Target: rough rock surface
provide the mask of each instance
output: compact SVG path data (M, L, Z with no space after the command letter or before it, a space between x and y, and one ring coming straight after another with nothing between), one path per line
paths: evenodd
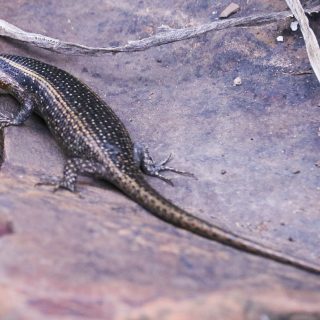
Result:
M272 25L211 33L197 39L155 48L144 52L94 58L56 55L0 38L0 51L31 56L58 66L76 75L96 90L113 108L127 126L134 140L148 144L156 160L174 152L174 166L194 172L199 180L176 177L174 189L160 181L149 179L156 189L184 208L203 218L281 251L316 262L320 262L319 207L320 170L315 164L320 158L320 140L317 134L320 123L319 85L313 74L293 75L310 68L299 31L293 34L285 25ZM63 192L52 193L49 187L34 187L42 175L61 174L64 158L41 120L34 115L23 127L6 129L2 138L4 160L0 175L0 320L155 319L320 319L320 278L312 275L237 251L177 229L158 220L106 183L82 178L79 186L81 196ZM201 24L217 18L211 12L219 12L228 5L229 1L179 0L62 1L15 0L1 4L1 17L24 29L90 45L113 45L152 34L162 24L177 27ZM242 10L236 16L286 9L283 1L260 1L239 1ZM11 97L3 96L0 109L13 113L18 105ZM233 80L239 76L242 80L241 86L233 86ZM284 35L284 43L276 43L277 35Z

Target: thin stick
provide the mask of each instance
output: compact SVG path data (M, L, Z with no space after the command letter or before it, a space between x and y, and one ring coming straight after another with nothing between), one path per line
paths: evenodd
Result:
M108 53L131 52L142 51L154 47L169 43L193 38L209 32L234 27L247 27L260 25L274 22L286 19L293 16L290 11L284 11L267 14L263 14L217 21L195 27L184 28L180 29L162 28L162 31L152 36L140 40L130 41L126 45L115 47L90 47L75 43L65 42L58 39L48 37L40 34L30 33L20 29L13 25L5 21L0 19L0 36L3 36L20 41L58 53L74 55L90 55L94 56ZM320 5L319 5L305 11L309 13L320 12Z

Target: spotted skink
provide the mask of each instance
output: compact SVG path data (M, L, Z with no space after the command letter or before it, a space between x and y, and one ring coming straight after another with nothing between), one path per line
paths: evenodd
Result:
M320 266L285 254L269 248L205 221L183 210L163 197L144 180L143 174L155 176L170 182L160 173L167 170L179 173L186 173L166 166L167 160L160 164L155 164L146 149L134 145L125 127L118 117L106 103L86 85L65 71L50 65L31 58L9 55L0 55L0 88L14 96L22 106L15 116L0 114L0 128L21 125L34 112L43 118L56 141L60 145L68 159L65 164L63 177L57 182L57 187L75 191L78 175L89 175L109 181L133 200L162 220L201 236L240 250L320 275Z

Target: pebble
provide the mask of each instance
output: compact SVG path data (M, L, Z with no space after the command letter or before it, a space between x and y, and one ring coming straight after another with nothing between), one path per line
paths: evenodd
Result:
M220 13L219 18L227 18L231 15L239 11L240 10L240 6L239 5L235 3L232 3L230 4Z

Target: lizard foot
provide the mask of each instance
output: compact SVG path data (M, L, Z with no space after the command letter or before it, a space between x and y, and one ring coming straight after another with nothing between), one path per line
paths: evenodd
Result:
M195 178L194 174L191 173L186 171L179 170L173 167L167 166L167 164L173 159L172 154L171 154L163 161L159 163L156 163L152 158L147 147L143 148L138 146L135 150L135 157L139 159L140 167L141 169L145 174L159 178L164 181L173 186L173 184L172 180L161 175L161 172L169 171L186 176Z
M52 192L55 192L62 189L65 189L69 191L74 193L77 192L75 184L73 181L67 181L67 180L56 177L42 177L39 182L35 184L35 186L50 185L55 187L52 190Z

